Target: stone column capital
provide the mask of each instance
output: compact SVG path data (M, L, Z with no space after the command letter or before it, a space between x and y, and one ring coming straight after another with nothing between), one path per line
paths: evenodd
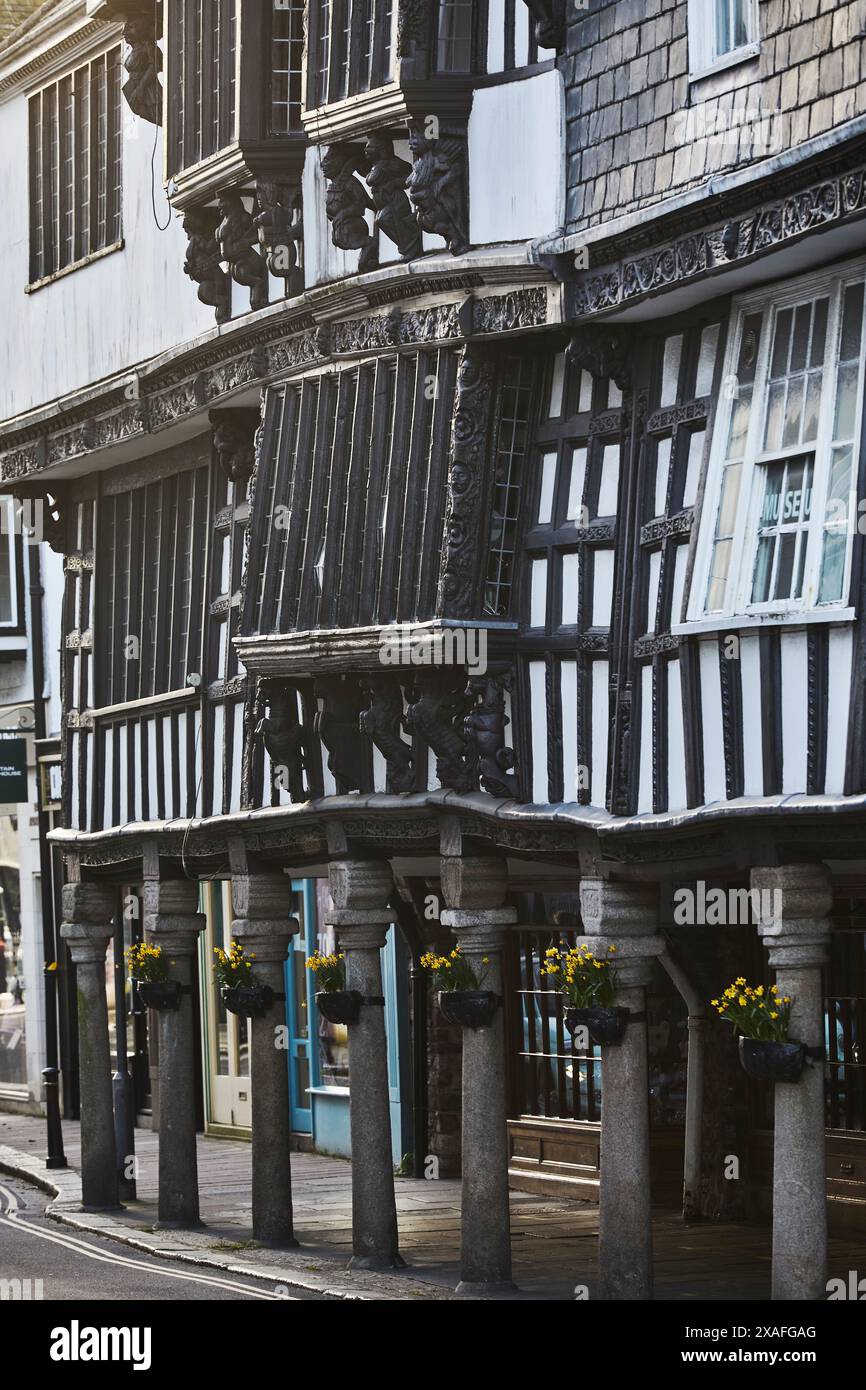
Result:
M285 875L278 873L233 875L232 880L232 899L234 914L232 922L232 937L263 962L282 962L287 957L289 941L301 929L298 919L289 915L291 896L291 880Z
M461 946L475 953L501 951L507 930L517 921L516 909L505 907L482 910L444 909L440 915L441 924L453 931Z
M386 919L379 913L369 913L334 910L326 915L326 923L336 928L341 949L345 952L379 950L385 946L391 918Z
M116 906L116 894L113 886L99 883L78 882L64 885L62 891L63 920L59 934L67 942L74 965L104 962L108 943L114 933L113 918Z
M830 933L829 913L832 905L832 891L830 873L821 865L789 865L752 869L751 887L758 892L759 934L769 951L769 963L776 968L804 968L821 966L827 959Z
M464 910L501 908L508 890L508 875L506 861L496 857L453 857L443 856L440 860L440 870L442 893L448 909L459 909Z
M388 863L378 861L335 860L329 864L329 884L333 908L338 911L344 910L368 912L378 910L380 921L385 915L390 922L391 918L388 902L393 889L393 877Z
M282 962L287 957L290 939L300 931L300 924L297 918L286 917L279 919L255 919L241 918L232 920L232 937L261 962L271 961Z
M620 941L626 938L638 938L652 935L657 931L659 918L657 889L651 885L618 883L596 878L583 878L580 883L581 914L585 935L595 937L603 935Z

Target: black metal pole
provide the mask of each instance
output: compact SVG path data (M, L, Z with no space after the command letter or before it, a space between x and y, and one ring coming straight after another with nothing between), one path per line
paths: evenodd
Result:
M128 1068L126 1028L127 1024L124 947L123 889L118 891L118 907L115 920L114 953L115 975L115 1024L117 1068L113 1078L114 1112L119 1194L122 1199L134 1200L136 1196L134 1134L134 1107L132 1082Z
M46 1067L43 1071L47 1126L47 1153L46 1166L50 1169L63 1169L67 1167L61 1126L57 1021L57 948L55 930L51 850L48 842L49 818L45 809L38 758L39 748L46 738L44 691L44 637L42 602L44 595L42 583L39 543L34 537L28 545L31 649L34 714L34 734L37 756L37 803L44 972L45 1046Z

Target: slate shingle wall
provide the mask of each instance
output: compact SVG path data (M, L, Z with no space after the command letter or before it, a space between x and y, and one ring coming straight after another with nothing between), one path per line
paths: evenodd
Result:
M830 130L866 110L866 0L759 0L761 56L690 85L687 28L688 0L589 0L589 10L571 13L564 67L567 96L568 225L572 232L639 209L704 181L712 174L726 172Z

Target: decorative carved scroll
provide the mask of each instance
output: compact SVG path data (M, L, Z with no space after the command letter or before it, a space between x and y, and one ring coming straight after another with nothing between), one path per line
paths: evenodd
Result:
M365 153L369 171L366 180L370 190L375 211L375 225L397 246L403 260L410 260L422 255L422 237L406 192L407 180L412 173L412 165L395 155L392 137L375 130L367 138Z
M232 481L245 487L253 471L255 463L255 434L260 422L260 412L252 408L229 408L210 412L209 418L213 431L213 445L224 471Z
M360 250L359 271L363 273L377 268L379 262L376 238L371 235L365 214L368 209L374 209L374 203L357 174L359 170L366 170L365 157L362 149L356 144L330 145L322 159L321 168L328 182L326 197L326 214L332 229L332 243L340 250Z
M437 775L442 786L461 793L475 790L477 786L465 735L459 731L467 711L467 701L462 681L456 683L454 673L430 672L418 676L409 694L410 704L404 723L406 731L420 736L433 750L437 758Z
M300 802L306 799L303 777L307 764L306 733L298 715L298 701L295 689L285 686L272 690L268 697L268 714L259 722L256 731L262 738L271 762L271 773L275 785L288 791L292 803Z
M231 284L229 275L222 269L221 254L216 242L216 233L219 217L214 209L189 209L184 215L183 226L188 238L187 254L183 269L186 275L198 284L198 297L201 302L215 308L217 323L223 323L231 317Z
M447 490L443 558L439 586L437 611L440 617L465 618L475 615L487 494L487 461L490 448L490 428L495 396L496 370L493 356L467 344L459 368L452 435L452 457Z
M505 744L505 730L509 720L505 712L505 692L509 685L508 673L489 671L483 675L470 677L466 692L475 705L464 718L464 730L471 747L482 787L493 795L517 799L518 794L517 778L510 772L515 760L514 751Z
M300 254L303 244L302 202L300 188L275 179L259 178L256 185L258 212L254 218L260 244L265 251L268 269L274 277L286 281L286 295L293 297L304 291L304 277Z
M334 677L318 680L315 685L316 697L322 700L322 708L316 716L314 730L328 752L328 767L335 779L339 793L363 789L367 778L368 770L366 746L360 732L361 699L357 682Z
M590 326L575 330L568 348L568 356L579 366L598 378L610 377L623 392L630 388L631 376L629 356L630 350L624 333L620 330L598 326Z
M386 759L388 790L394 792L409 792L415 788L415 775L412 750L400 735L403 717L403 700L401 687L394 679L381 676L371 676L364 682L369 692L370 704L360 715L360 728Z
M65 491L62 484L54 483L50 491L37 484L16 483L7 485L7 489L22 505L21 525L35 541L44 540L53 552L63 555L66 549L66 534Z
M232 190L219 194L218 203L219 222L215 234L222 261L228 264L230 273L235 282L250 289L251 309L256 310L266 307L268 300L268 282L266 262L258 251L258 229L252 215L248 213L241 196Z
M410 124L410 145L413 155L413 168L406 185L419 227L423 230L443 237L453 255L464 254L469 248L468 188L465 132L440 128L436 117ZM437 131L436 139L430 136L431 127Z
M559 50L565 46L566 38L566 0L524 0L535 21L534 27L536 40L540 47Z

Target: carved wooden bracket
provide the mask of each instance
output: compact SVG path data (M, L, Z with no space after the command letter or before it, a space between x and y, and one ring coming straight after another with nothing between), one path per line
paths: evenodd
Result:
M287 685L275 685L263 693L268 713L258 721L255 732L263 741L271 762L271 770L275 785L288 792L293 804L307 799L302 777L307 764L306 732L298 714L298 699L295 689Z
M357 174L366 171L366 157L361 146L347 143L330 145L322 158L321 167L328 184L326 195L326 214L332 229L332 243L340 250L360 250L359 271L364 272L376 269L379 263L376 238L371 235L365 215L367 210L373 210L375 205Z
M198 297L201 302L215 308L216 323L223 323L231 317L231 278L221 265L221 253L216 240L216 232L220 219L215 209L204 208L200 209L189 209L184 215L183 226L188 238L187 254L183 269L186 275L198 284Z
M567 26L566 19L566 0L524 0L535 21L535 37L540 47L554 49L558 51L565 47Z
M258 250L259 232L253 217L247 210L240 194L232 189L221 192L217 202L219 220L215 234L222 262L226 263L235 282L250 289L250 308L255 311L268 305L268 276L266 262Z
M209 419L213 433L213 445L223 469L233 482L245 486L253 471L255 463L255 435L260 422L260 412L253 408L228 408L209 412Z
M407 182L413 171L413 166L395 154L393 137L384 132L374 131L367 138L365 149L366 171L365 175L375 210L375 226L397 246L402 258L408 261L420 256L423 250L421 231L415 220L413 209L406 191Z
M490 669L484 675L470 676L466 692L473 705L463 722L465 734L471 748L481 786L492 795L517 799L519 794L517 778L510 770L514 767L515 754L505 743L505 731L509 720L505 712L505 691L510 688L510 671Z
M315 690L317 698L322 700L322 708L316 716L314 730L329 753L328 767L334 777L339 794L363 789L367 780L367 749L360 732L361 696L357 680L330 677L316 681Z
M438 593L437 614L442 617L469 618L477 614L483 542L489 501L487 482L492 420L496 391L496 362L490 352L467 344L459 368L452 433L452 456L447 488L443 554Z
M304 292L302 201L300 183L291 184L287 181L264 177L258 179L256 185L257 211L253 219L258 231L258 240L266 255L268 269L274 277L285 281L287 295L291 298Z
M415 211L416 221L422 230L443 237L453 255L464 254L469 248L469 224L466 129L439 124L438 118L432 117L413 122L409 126L409 140L413 155L413 168L405 187Z
M106 0L94 14L95 18L124 23L123 38L129 49L123 63L128 77L122 89L127 105L133 113L151 124L162 125L164 95L160 80L162 57L157 41L161 33L161 6L154 0Z
M629 390L632 383L630 362L631 346L623 330L598 326L589 326L575 330L567 351L571 360L595 377L612 379L623 392Z
M43 484L10 482L5 486L14 498L22 503L28 502L36 505L23 508L22 524L30 531L33 542L45 541L53 552L64 555L66 551L66 491L62 483L54 483L49 491Z
M410 707L404 723L407 732L418 734L433 750L437 759L437 775L442 786L462 794L478 788L469 744L463 730L463 720L469 710L462 675L453 671L436 671L419 674L410 693Z
M415 789L415 773L412 749L401 736L403 716L403 698L401 684L393 677L372 674L363 681L369 695L370 705L360 714L360 728L386 759L388 790L392 792L409 792Z

